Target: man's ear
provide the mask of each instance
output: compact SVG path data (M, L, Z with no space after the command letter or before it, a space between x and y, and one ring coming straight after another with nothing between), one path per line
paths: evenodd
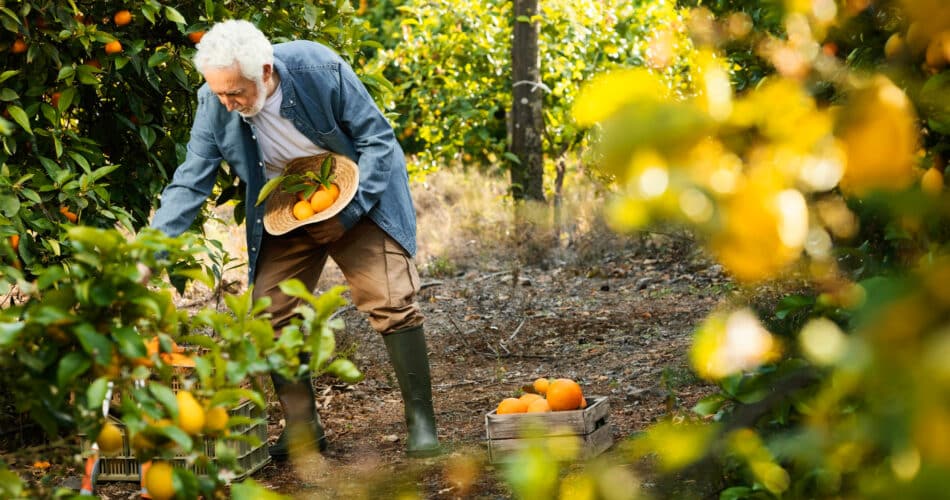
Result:
M267 80L273 75L273 65L271 64L264 64L263 67L262 75L262 79L266 81Z

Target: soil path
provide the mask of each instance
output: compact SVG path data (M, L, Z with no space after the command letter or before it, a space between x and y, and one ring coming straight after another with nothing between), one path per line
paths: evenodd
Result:
M267 464L252 477L274 490L301 498L396 498L402 490L420 492L424 498L511 498L501 468L488 464L484 417L503 397L516 396L537 377L569 377L579 382L587 395L608 396L613 439L617 444L670 412L684 412L713 389L692 376L687 359L692 330L722 298L729 285L720 269L667 238L646 238L582 267L501 269L488 267L447 277L424 276L420 302L425 314L439 436L449 452L437 459L411 460L405 456L402 403L383 343L361 313L351 309L341 313L347 329L338 335L338 346L364 370L366 380L351 386L326 377L315 379L319 408L331 445L324 457L313 457L294 464ZM105 498L135 498L133 485L126 483L102 483L98 493ZM272 440L279 434L279 408L271 397L269 433ZM332 263L320 285L321 290L343 281ZM459 476L466 465L475 464L476 473Z
M686 358L693 328L721 298L726 281L717 267L695 260L667 243L648 241L582 269L570 268L471 271L450 278L425 279L420 301L427 317L426 327L440 437L451 453L439 460L416 461L405 458L402 404L383 343L361 314L351 310L343 314L347 327L337 341L365 371L365 381L352 386L321 379L316 381L320 410L329 434L330 449L323 461L291 467L267 465L256 478L279 491L305 497L376 496L392 497L403 486L421 490L426 498L501 497L510 496L496 468L489 466L469 484L460 484L453 471L461 457L486 458L485 416L503 397L516 396L537 377L569 377L579 382L587 395L608 396L614 442L618 442L673 411L684 411L712 390L691 376ZM337 279L332 271L324 281L328 287Z

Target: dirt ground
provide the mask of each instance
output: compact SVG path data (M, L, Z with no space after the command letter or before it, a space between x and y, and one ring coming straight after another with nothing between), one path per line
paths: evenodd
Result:
M716 267L688 260L665 243L646 242L624 253L606 257L594 267L505 270L473 270L453 277L422 280L427 285L419 299L427 317L427 335L440 440L450 451L448 458L419 462L405 458L402 404L383 343L356 310L346 313L347 332L338 339L342 349L355 349L354 361L365 370L366 380L353 386L334 384L332 380L317 380L321 411L331 444L324 464L309 476L296 473L292 468L268 465L255 477L273 489L305 498L350 496L342 488L353 487L364 497L366 481L398 485L406 475L415 476L415 487L427 498L506 498L511 496L496 467L487 467L468 487L454 483L450 468L452 453L486 459L485 415L503 398L520 394L524 385L539 377L569 377L579 382L587 395L606 396L610 405L609 421L615 443L622 441L672 411L685 411L713 390L690 375L686 359L692 328L721 298L725 280ZM371 494L367 497L395 497Z
M409 460L404 453L405 428L400 394L381 338L371 329L364 316L351 308L341 313L347 328L337 336L338 347L366 373L364 381L350 386L325 376L315 379L319 410L328 434L329 449L324 456L292 464L268 464L251 477L272 489L299 498L394 498L413 491L425 498L512 498L502 467L488 463L484 417L505 397L520 395L522 387L539 377L569 377L579 382L587 396L607 396L614 447L661 417L687 410L714 389L692 376L687 360L692 330L732 289L728 279L684 238L653 233L607 241L603 235L587 235L586 242L597 241L597 249L584 248L581 239L562 245L573 250L573 257L549 256L534 262L529 255L507 260L508 250L492 249L492 241L471 244L489 229L501 225L486 211L481 212L448 186L461 184L451 179L422 191L415 187L420 219L420 254L417 259L424 284L419 299L425 318L439 436L447 452L436 459ZM238 257L244 253L241 227L225 222L209 229L229 242L229 250ZM114 482L99 484L97 494L106 499L138 498L137 484ZM280 432L280 406L270 397L268 434L273 441ZM320 290L344 281L332 262L320 282ZM200 294L182 297L182 307L206 308L212 299ZM431 231L453 231L454 244L435 247ZM472 258L485 250L495 258ZM640 477L643 487L650 488L650 478ZM497 191L487 203L500 198ZM570 230L582 230L576 222Z
M440 438L448 453L437 459L416 461L405 457L402 403L383 343L360 312L350 309L342 314L347 329L337 337L339 350L352 353L351 358L365 371L365 380L352 386L327 378L315 379L319 408L331 446L323 459L296 464L268 464L253 477L274 490L301 498L395 498L400 490L418 491L425 498L509 498L513 495L502 478L502 469L487 462L485 416L502 398L521 394L523 386L540 377L569 377L579 382L587 395L608 397L613 440L617 444L671 412L684 412L713 389L692 376L686 359L693 327L721 300L729 282L719 271L680 243L663 237L647 237L587 265L521 269L478 268L445 277L423 276L423 290L419 298L427 319L426 328L433 382L433 394ZM473 460L486 467L468 483L460 484L452 470L462 460ZM331 267L319 286L322 290L343 281L337 270ZM274 440L279 432L278 407L273 403L269 434ZM125 492L112 496L107 485L99 493L121 499Z

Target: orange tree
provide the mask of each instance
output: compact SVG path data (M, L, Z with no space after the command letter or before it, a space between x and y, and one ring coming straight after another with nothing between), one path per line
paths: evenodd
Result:
M263 3L243 1L215 2L197 0L171 3L149 0L122 2L79 0L68 2L38 0L7 2L0 10L0 130L3 148L0 153L0 236L8 249L10 236L19 235L16 261L4 260L4 278L15 275L14 267L37 268L64 262L68 248L60 244L66 227L74 223L103 227L119 224L131 230L145 225L157 195L183 157L193 115L196 89L202 80L191 64L195 43L211 23L235 16L252 20L275 41L302 38L323 41L351 60L360 52L363 27L354 21L352 7L346 2L287 0ZM219 178L219 203L243 197L236 179L225 170ZM374 89L386 88L380 74L364 70L362 76ZM235 214L240 222L243 212L238 202Z
M164 270L180 290L186 280L200 279L212 287L227 261L212 242L206 246L194 235L171 239L145 231L131 239L110 228L120 225L127 233L145 226L154 199L184 154L199 77L189 61L202 31L215 21L237 16L253 20L275 41L304 38L322 41L352 59L360 50L361 27L352 21L352 9L347 3L289 0L274 2L178 2L172 5L153 0L124 2L82 1L16 1L0 5L0 142L0 293L8 303L0 312L0 351L4 400L53 437L83 432L93 437L103 425L101 404L110 383L121 396L125 428L172 445L137 449L141 457L203 452L200 437L154 423L175 420L179 408L169 386L177 374L160 358L150 357L144 341L157 339L165 352L175 338L206 349L194 358L200 390L192 389L202 404L229 404L242 397L261 404L260 393L237 385L253 374L300 369L295 353L305 349L314 352L315 366L352 380L360 376L353 365L332 355L332 332L326 320L340 300L338 291L318 299L291 283L287 292L302 296L315 307L277 343L261 315L262 304L249 304L250 294L227 299L230 314L204 312L190 319L175 310L170 291L142 286L136 263ZM174 473L186 496L210 496L224 485L217 479L199 481L185 470ZM241 220L241 192L226 169L219 178L218 201L237 200L236 217ZM0 465L0 497L23 495L23 484ZM366 70L362 76L375 89L385 88L385 80ZM233 463L217 462L217 467L233 468ZM213 332L214 342L202 336Z
M655 72L640 67L605 75L591 81L575 102L574 115L579 125L596 129L601 166L617 183L608 211L617 230L632 230L662 220L691 226L710 252L739 283L743 293L707 318L697 329L690 357L698 374L719 384L721 391L695 407L698 417L664 420L627 448L633 455L656 454L661 470L673 473L719 470L714 486L723 498L942 497L950 462L950 405L944 351L949 344L950 306L944 284L948 272L948 203L943 178L950 133L946 94L950 56L950 6L938 0L888 0L764 3L735 0L694 7L687 21L699 52L691 68L693 92L677 96ZM770 303L755 296L759 285L779 280L813 291Z

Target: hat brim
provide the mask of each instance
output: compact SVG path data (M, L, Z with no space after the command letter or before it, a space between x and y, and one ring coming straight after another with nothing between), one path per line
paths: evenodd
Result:
M304 174L309 171L319 172L326 156L331 154L334 160L331 170L333 177L333 183L339 187L340 191L339 197L327 208L306 219L299 220L293 214L293 207L299 201L296 194L287 191L281 187L275 190L267 198L265 207L264 224L265 230L271 235L281 235L303 226L327 220L338 214L354 198L359 182L359 175L358 166L350 159L341 155L330 153L325 153L319 155L296 159L288 163L282 175Z

